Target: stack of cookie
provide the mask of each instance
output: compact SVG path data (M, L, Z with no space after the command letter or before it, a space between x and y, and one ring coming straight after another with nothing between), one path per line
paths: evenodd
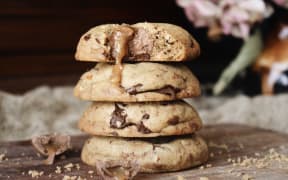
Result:
M82 151L82 161L95 167L100 164L122 164L126 162L132 162L138 165L141 172L155 172L174 171L198 165L206 161L208 156L208 150L205 141L194 133L202 127L201 120L193 107L180 99L198 96L200 92L199 82L188 68L178 62L193 59L198 56L200 51L198 43L187 31L175 25L160 23L138 23L133 25L121 24L123 25L110 24L94 27L82 36L77 47L76 59L82 61L93 61L98 63L94 68L82 75L74 90L75 96L83 100L93 101L83 115L79 123L79 129L94 136L87 140Z

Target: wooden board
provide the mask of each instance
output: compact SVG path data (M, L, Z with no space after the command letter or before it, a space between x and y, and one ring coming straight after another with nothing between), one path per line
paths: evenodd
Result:
M249 167L237 165L235 166L227 159L236 159L243 156L252 157L256 157L263 160L264 155L275 152L282 154L281 158L288 155L288 135L266 130L239 125L224 124L226 125L219 125L207 126L199 133L208 141L210 152L214 154L206 164L204 168L200 167L196 167L191 169L177 172L152 174L139 174L134 178L139 180L154 179L161 179L174 180L183 178L186 179L200 179L200 177L206 177L210 179L240 179L249 176L258 179L288 179L288 160L284 164L276 161L272 165L270 161L266 167L256 168L257 162L251 163ZM66 159L62 159L58 158L54 164L50 166L46 166L41 164L42 157L38 156L31 145L30 141L6 142L0 144L0 154L4 152L8 160L0 161L0 179L31 179L27 172L31 170L43 171L45 173L37 179L62 179L64 175L73 176L80 176L89 179L98 179L95 174L89 174L88 171L94 169L82 163L79 157L82 145L87 136L78 136L72 138L74 150L66 154ZM81 165L78 171L74 166L71 171L64 170L63 167L70 163ZM62 166L62 174L55 173L56 166ZM278 155L274 153L273 159L277 159ZM243 162L241 157L239 162Z

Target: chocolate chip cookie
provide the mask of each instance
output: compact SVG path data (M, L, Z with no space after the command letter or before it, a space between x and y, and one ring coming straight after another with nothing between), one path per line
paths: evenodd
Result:
M158 101L167 101L197 96L200 95L200 88L198 80L186 66L178 64L165 64L146 62L140 62L142 63L126 64L122 64L121 75L121 81L119 85L117 85L111 80L114 76L113 71L113 65L106 63L99 63L92 69L82 75L74 90L74 95L82 100L99 101L128 102Z
M208 149L206 144L202 138L197 135L187 135L185 136L179 136L151 138L123 138L107 137L95 136L87 140L83 148L81 156L82 161L87 164L93 166L97 166L97 162L101 161L102 163L116 162L134 162L140 166L140 172L158 172L175 171L188 168L202 164L208 159Z
M111 136L132 137L150 137L174 135L190 134L200 129L202 125L200 117L193 107L183 101L174 101L170 102L154 102L132 103L96 102L92 103L84 113L79 122L79 128L83 131L93 135Z
M125 57L122 61L184 61L193 59L200 54L200 49L197 42L187 31L180 27L175 25L162 23L138 23L133 25L123 24L122 25L116 24L108 24L97 26L91 29L81 37L76 50L75 59L82 61L109 62L115 62L117 52L122 51Z

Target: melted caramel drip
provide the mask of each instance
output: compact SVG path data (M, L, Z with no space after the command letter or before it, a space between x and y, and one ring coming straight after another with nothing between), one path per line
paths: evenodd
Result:
M111 36L111 40L114 42L112 46L112 50L113 49L112 55L115 59L115 64L113 67L111 78L111 82L115 84L117 87L121 87L121 80L122 72L123 68L122 63L123 58L128 54L128 42L132 39L134 32L134 30L126 25L122 25L113 32Z

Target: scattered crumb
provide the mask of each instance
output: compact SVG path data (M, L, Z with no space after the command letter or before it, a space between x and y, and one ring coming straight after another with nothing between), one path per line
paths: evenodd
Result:
M2 161L7 159L6 157L5 159L5 154L3 153L4 154L0 154L0 162L2 162Z
M34 170L29 170L28 174L31 175L32 178L38 178L44 174L44 172L42 171L38 172L40 171Z
M267 153L261 156L260 153L254 153L255 155L255 157L249 157L245 156L241 157L238 157L234 159L229 158L228 157L227 162L232 163L233 166L239 166L249 168L249 167L264 168L269 166L273 166L277 165L283 168L284 168L288 169L288 156L283 154L278 153L274 148L270 148Z
M57 166L55 172L55 173L60 174L62 171L60 166Z
M214 153L212 151L210 154L211 159L212 158L214 157Z
M200 177L200 180L209 180L209 178L207 177Z
M89 169L88 174L93 174L95 172L91 170L90 171Z
M25 175L25 172L20 173L23 175Z
M76 169L79 170L80 169L80 165L78 164L79 163L75 164Z
M68 171L71 171L71 167L72 168L75 166L71 163L67 164L63 167Z
M23 152L22 151L21 156L25 156L25 153Z
M200 170L203 170L204 168L203 164L202 166L199 167Z
M35 154L38 156L36 157L41 157L41 154L39 153Z
M206 168L208 168L212 167L212 164L206 164Z
M49 174L48 177L51 178L52 178L52 174Z
M214 142L210 141L208 144L209 147L214 147L224 149L227 151L228 151L228 146L225 144L218 144Z
M64 180L77 180L77 176L70 176L66 175L61 179Z

